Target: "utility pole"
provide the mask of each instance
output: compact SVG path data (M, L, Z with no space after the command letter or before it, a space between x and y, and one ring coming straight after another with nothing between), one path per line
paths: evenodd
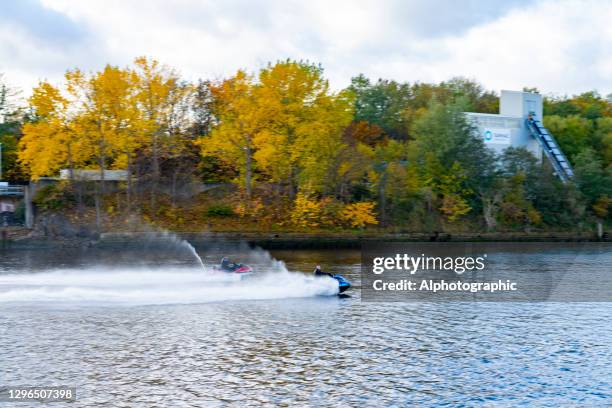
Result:
M0 143L0 182L2 179L2 143Z

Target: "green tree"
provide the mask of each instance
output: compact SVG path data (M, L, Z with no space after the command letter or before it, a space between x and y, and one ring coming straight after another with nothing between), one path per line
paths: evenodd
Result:
M424 168L426 159L430 154L440 163L451 166L455 161L459 163L466 175L466 181L471 191L477 191L483 175L490 173L494 162L494 155L484 144L481 138L477 136L475 128L466 118L463 112L464 102L460 100L450 105L443 105L437 102L433 101L425 114L414 123L412 132L414 136L415 151L417 155L416 160ZM435 174L428 175L436 178Z
M351 85L348 89L355 94L355 114L354 119L356 122L363 121L379 127L384 130L385 134L392 138L403 140L407 139L408 135L408 123L404 112L409 105L411 100L411 91L409 85L387 80L380 79L374 84L361 73L359 76L352 78Z
M576 115L564 117L553 115L544 117L544 124L550 132L554 135L562 150L573 163L575 157L578 153L592 144L591 136L592 134L592 122L586 118Z
M606 167L612 165L612 117L603 117L596 120L596 128L594 136L595 144L594 148L599 151L603 161L603 166Z
M2 73L0 76L0 134L2 175L1 180L16 181L27 179L27 174L24 173L18 162L18 143L21 136L20 128L25 118L23 110L19 105L19 95L17 91L9 86L3 79Z
M484 214L488 217L488 228L494 228L494 217L489 217L494 205L495 156L486 146L464 114L466 103L465 98L459 98L449 105L444 105L434 100L430 103L429 108L413 125L412 130L414 148L412 158L419 166L424 184L431 187L436 195L447 196L445 208L456 208L459 213L465 212L468 207ZM443 191L440 187L444 185L444 178L450 177L456 169L461 169L461 188L456 187L454 192Z
M527 197L525 189L525 180L526 176L522 171L506 179L504 188L504 192L501 203L500 217L504 225L511 227L525 227L531 225L537 225L541 223L541 216Z
M572 184L564 184L554 175L549 163L545 161L539 162L531 152L523 148L511 148L505 150L500 159L502 182L497 192L503 193L504 188L508 185L508 180L518 175L522 175L521 179L524 198L529 201L540 214L543 224L559 227L567 227L575 225L582 214L583 210L579 197Z
M193 100L190 107L193 115L193 122L191 128L193 135L197 137L208 135L216 123L217 120L214 115L215 101L215 97L213 93L213 86L211 82L200 79L194 89Z
M587 201L588 206L590 207L603 196L612 197L612 168L604 168L602 164L593 150L587 148L581 152L576 156L575 175L577 185Z
M498 95L490 91L486 91L482 85L475 81L461 77L456 77L447 81L439 83L438 100L444 103L452 103L462 99L465 103L464 110L485 113L498 113L499 109L499 99ZM446 99L440 98L440 93L445 93Z

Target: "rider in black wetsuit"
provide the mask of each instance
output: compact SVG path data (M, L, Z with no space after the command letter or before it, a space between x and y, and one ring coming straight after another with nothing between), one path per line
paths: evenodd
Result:
M329 273L326 273L321 271L321 266L319 265L317 265L314 271L315 276L326 276L330 277L333 276Z
M221 265L220 266L222 270L229 272L233 272L235 268L235 264L230 262L229 258L227 257L223 257L221 261Z

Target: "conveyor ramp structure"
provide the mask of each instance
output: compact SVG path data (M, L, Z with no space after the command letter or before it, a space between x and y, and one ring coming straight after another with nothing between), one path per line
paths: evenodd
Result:
M564 183L569 181L574 176L573 169L554 138L547 129L543 126L541 122L533 117L526 118L526 124L531 134L540 144L544 153L550 162L556 174Z

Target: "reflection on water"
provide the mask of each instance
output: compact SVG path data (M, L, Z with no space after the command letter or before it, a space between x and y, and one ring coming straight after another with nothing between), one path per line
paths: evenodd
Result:
M608 303L361 303L358 289L351 290L351 298L298 293L301 288L293 287L284 292L286 299L259 296L256 301L241 296L208 303L193 298L182 304L166 304L109 302L61 298L38 300L34 297L0 301L0 384L77 385L79 406L219 406L228 403L257 406L261 404L367 406L443 405L530 406L604 406L610 401L612 352L611 343L612 306ZM145 293L148 288L171 291L173 280L188 297L197 293L196 285L217 289L199 295L214 296L229 282L202 280L189 254L114 248L64 251L20 251L0 254L0 291L49 286L55 275L60 276L61 286L106 288ZM310 272L318 262L330 272L341 272L358 284L359 251L280 251L272 254L285 262L288 273L264 253L198 248L208 266L225 254L269 270L269 274L308 277L298 272ZM261 286L252 288L261 295Z

